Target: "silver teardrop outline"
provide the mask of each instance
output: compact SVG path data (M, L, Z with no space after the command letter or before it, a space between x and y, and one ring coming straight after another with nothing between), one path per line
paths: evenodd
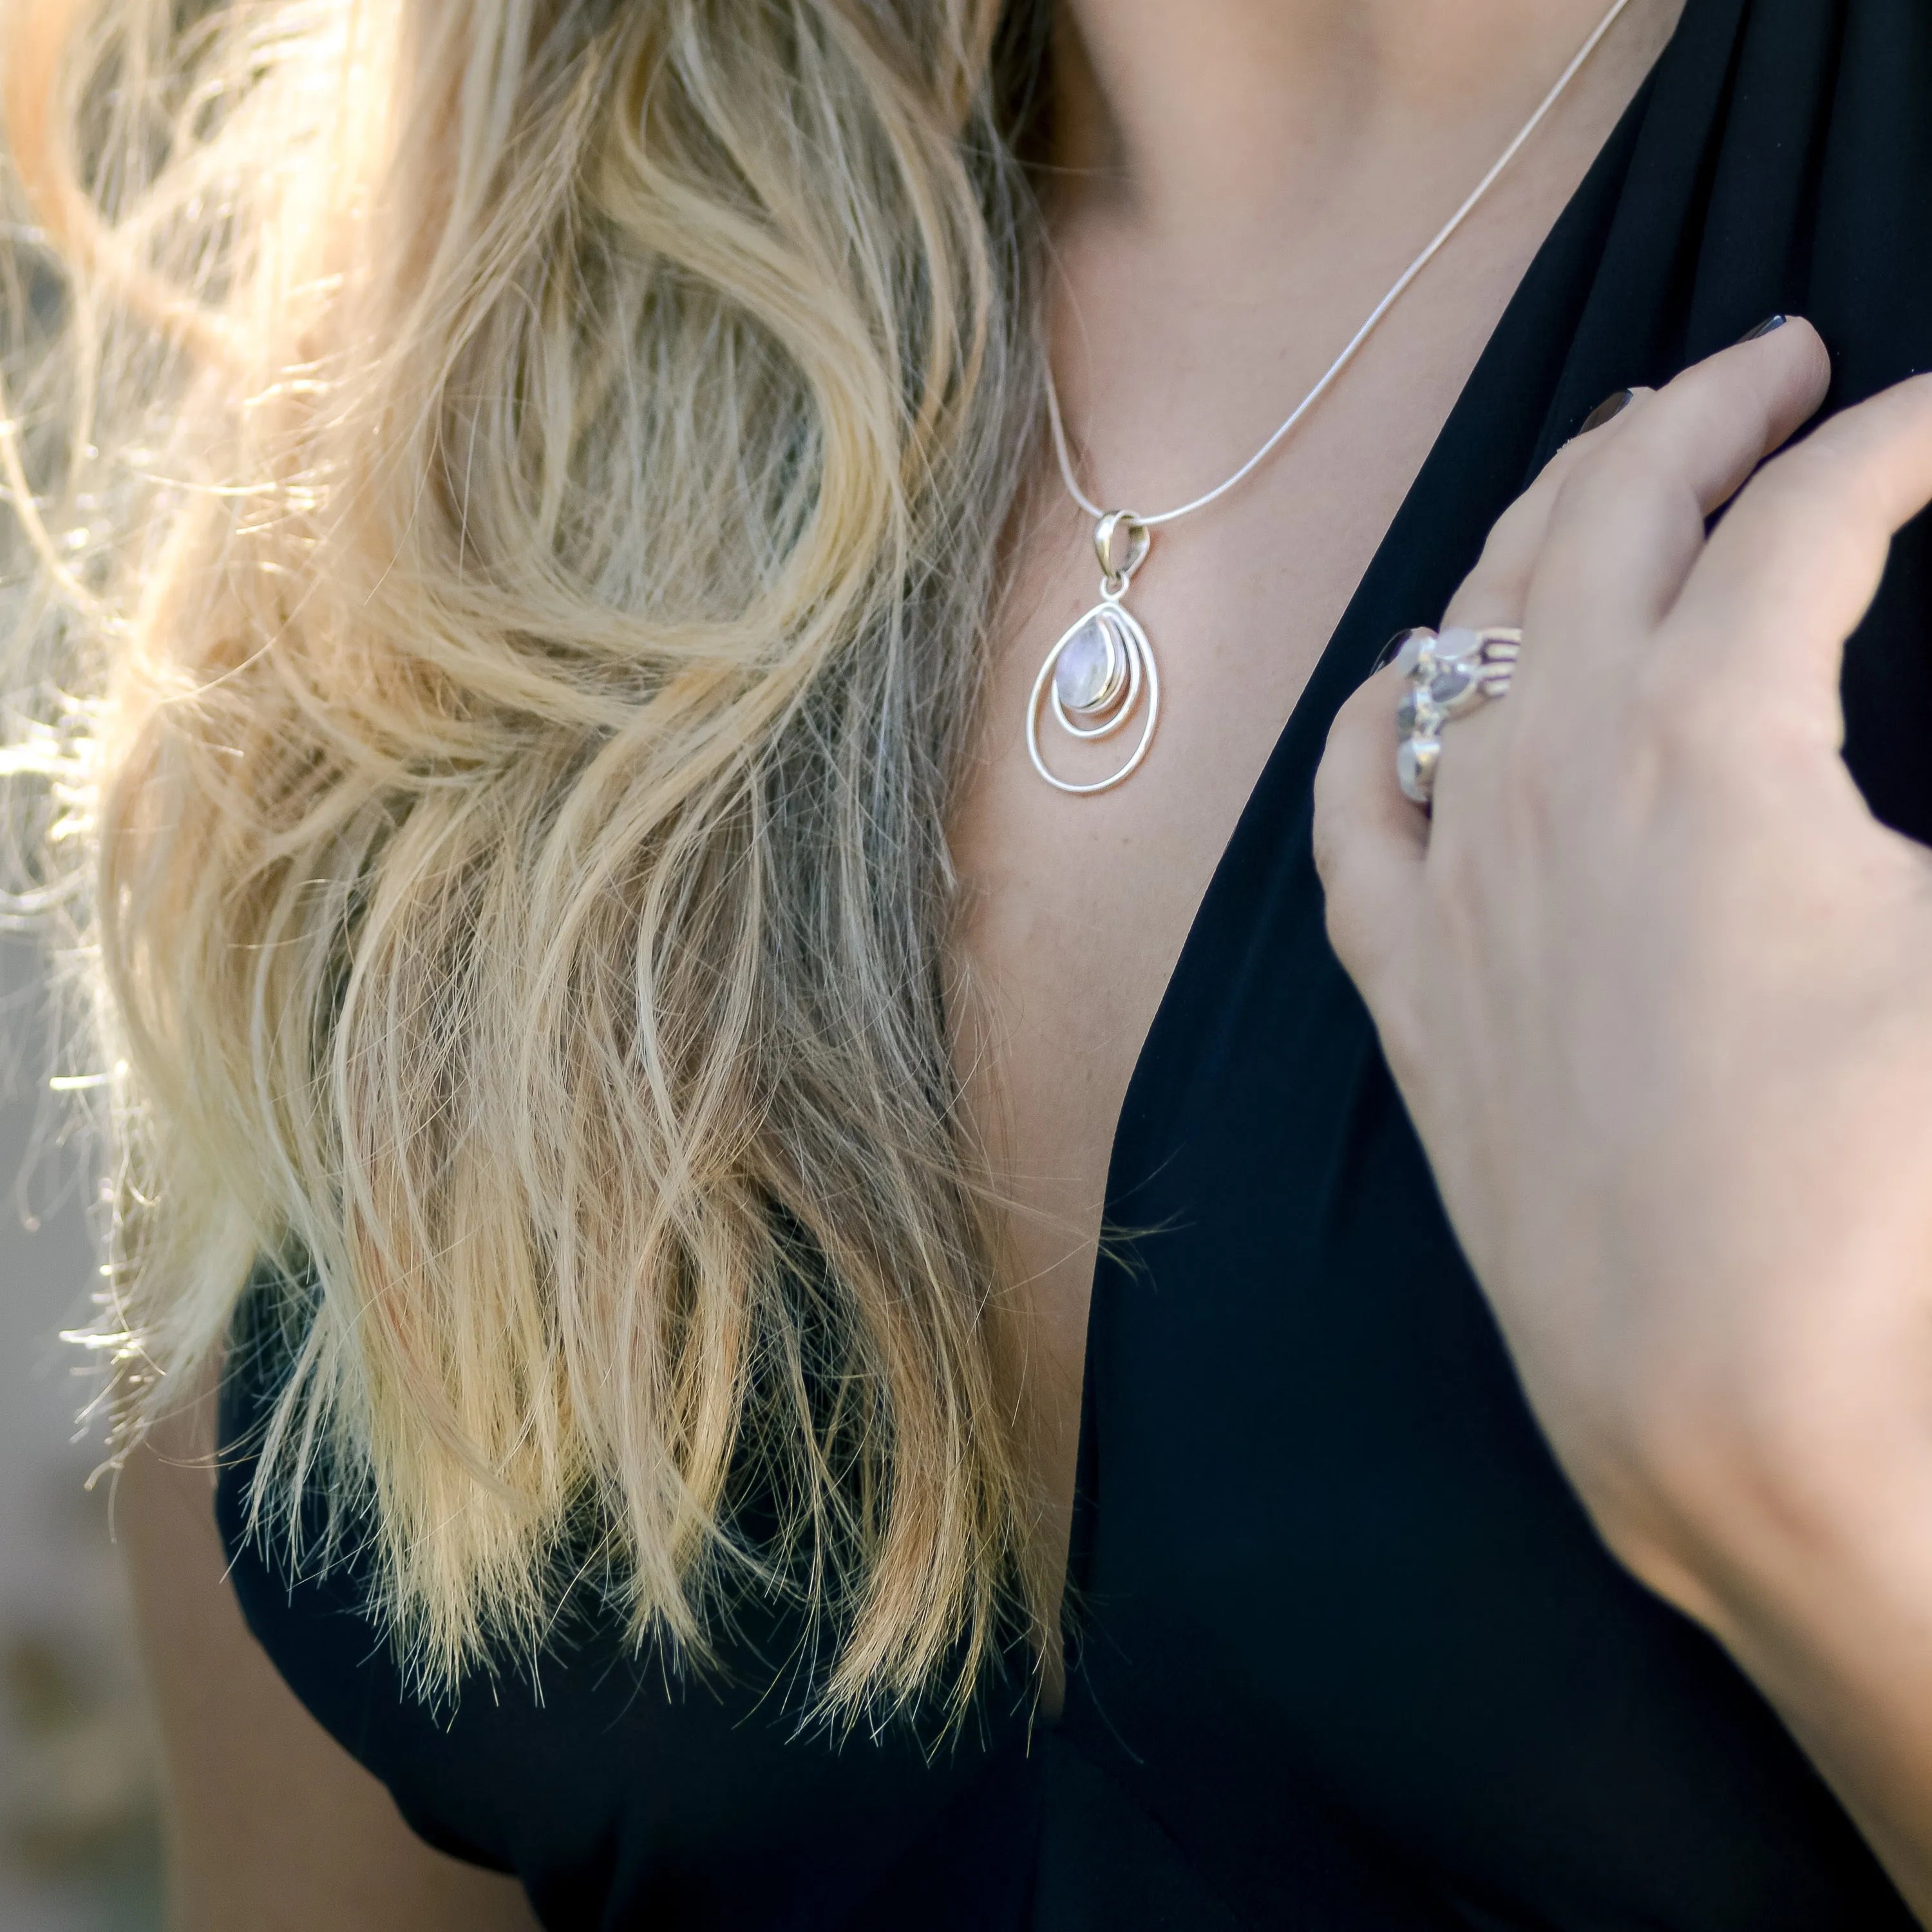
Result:
M1090 795L1114 788L1138 768L1150 748L1159 715L1160 686L1157 666L1151 644L1143 628L1120 601L1120 592L1103 584L1102 601L1071 623L1048 653L1036 676L1028 707L1026 736L1030 758L1038 775L1058 791L1072 796ZM1072 726L1051 684L1055 668L1076 634L1089 621L1097 617L1117 623L1129 656L1129 690L1113 717L1096 728L1083 729ZM1076 784L1056 776L1046 765L1040 746L1040 716L1050 693L1057 719L1072 737L1089 740L1106 736L1120 729L1133 713L1134 701L1144 682L1146 696L1145 718L1139 740L1126 762L1112 775L1088 784Z

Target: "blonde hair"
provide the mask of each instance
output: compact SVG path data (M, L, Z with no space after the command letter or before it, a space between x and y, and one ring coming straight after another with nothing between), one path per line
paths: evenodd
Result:
M297 1539L304 1493L335 1498L327 1558L366 1547L380 1612L425 1687L448 1687L496 1645L538 1646L590 1534L633 1625L700 1654L734 1589L790 1592L831 1634L824 1708L850 1714L947 1680L961 1700L1016 1601L1043 1620L985 1172L950 1058L945 945L956 896L941 823L972 718L994 550L1036 427L1034 221L1001 88L1038 56L1036 8L1001 28L996 0L5 0L0 112L30 234L4 250L13 316L0 466L36 572L15 636L43 668L8 766L41 824L88 852L69 900L97 969L116 1163L102 1343L116 1356L130 1439L217 1361L250 1275L279 1270L294 1364L266 1426L253 1499L259 1531ZM50 346L24 280L40 250L62 265ZM752 1535L736 1519L746 1483L776 1501L776 1534Z

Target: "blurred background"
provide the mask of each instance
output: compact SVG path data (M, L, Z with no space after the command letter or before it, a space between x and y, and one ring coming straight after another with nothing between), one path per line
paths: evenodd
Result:
M46 1089L50 1063L48 995L38 949L0 935L0 1932L158 1932L160 1924L157 1762L134 1657L124 1584L111 1544L111 1485L87 1485L103 1454L101 1428L78 1420L91 1391L81 1350L58 1341L58 1331L88 1320L96 1262L86 1208L95 1188L88 1150L74 1141L68 1112Z

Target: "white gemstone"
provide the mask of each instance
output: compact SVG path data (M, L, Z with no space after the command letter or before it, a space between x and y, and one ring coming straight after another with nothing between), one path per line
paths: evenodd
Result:
M1465 627L1448 627L1442 631L1434 653L1439 660L1456 660L1474 656L1480 651L1481 640L1478 632Z
M1054 674L1054 690L1063 707L1071 713L1089 712L1104 706L1114 694L1121 680L1124 659L1123 645L1103 614L1096 611L1078 626L1059 654Z
M1394 662L1399 673L1405 677L1414 677L1420 669L1424 656L1430 652L1436 641L1434 634L1426 628L1413 628L1403 635Z
M1406 740L1398 746L1396 761L1399 783L1406 796L1417 804L1429 803L1441 746L1439 740L1418 737Z

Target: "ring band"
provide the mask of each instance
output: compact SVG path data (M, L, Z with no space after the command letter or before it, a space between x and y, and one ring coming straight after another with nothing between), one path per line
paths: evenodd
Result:
M1507 694L1522 642L1521 630L1508 627L1468 628L1455 626L1438 632L1426 628L1412 629L1395 640L1394 663L1408 682L1397 708L1396 776L1402 792L1411 801L1426 808L1431 804L1444 724Z

